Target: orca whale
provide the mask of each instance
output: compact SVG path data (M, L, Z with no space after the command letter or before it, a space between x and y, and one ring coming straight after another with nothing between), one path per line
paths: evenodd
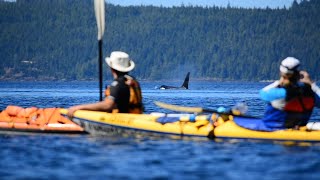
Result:
M189 79L190 72L188 72L183 83L181 87L176 87L172 86L162 85L158 88L164 90L167 89L188 89Z

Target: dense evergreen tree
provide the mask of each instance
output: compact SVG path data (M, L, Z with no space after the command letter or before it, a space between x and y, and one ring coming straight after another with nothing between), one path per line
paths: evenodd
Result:
M279 61L288 56L293 56L301 60L304 68L310 71L312 76L319 80L320 60L320 1L314 0L304 0L298 4L295 0L290 8L274 9L254 9L186 6L176 7L133 6L125 7L106 4L106 30L104 38L104 56L110 55L111 51L118 50L127 51L135 61L138 67L132 73L140 79L180 79L190 70L192 78L223 80L261 80L277 78ZM0 1L0 79L33 79L42 80L46 79L59 80L66 79L70 80L97 79L98 75L98 60L97 33L92 1L62 0L18 0L14 2Z

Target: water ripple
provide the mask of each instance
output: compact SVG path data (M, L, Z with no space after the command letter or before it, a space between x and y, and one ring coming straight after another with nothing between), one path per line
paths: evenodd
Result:
M2 158L0 162L0 179L250 179L320 179L318 168L320 164L319 156L320 150L319 146L304 147L296 146L286 146L276 143L262 141L228 140L218 142L207 140L189 140L143 137L139 138L123 137L97 137L89 135L78 135L0 134L0 154ZM265 86L265 83L249 83L241 82L235 83L197 82L190 85L190 90L185 91L179 90L162 91L153 88L166 82L142 82L144 101L147 113L154 112L173 112L158 107L152 102L161 101L177 105L206 107L207 108L230 107L239 102L246 102L249 108L249 114L262 117L266 104L258 98L258 90ZM8 82L0 82L0 109L4 109L8 105L18 105L24 107L36 106L41 107L67 107L78 104L98 101L98 84L90 82L43 82L39 83L23 82L16 83ZM320 120L320 113L318 109L314 112L313 120Z

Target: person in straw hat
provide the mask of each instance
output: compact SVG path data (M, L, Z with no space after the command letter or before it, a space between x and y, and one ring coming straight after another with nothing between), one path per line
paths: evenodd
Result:
M306 125L312 113L314 107L320 107L320 88L311 79L309 75L306 71L300 71L300 61L293 57L287 57L280 63L280 79L260 90L260 98L268 103L264 117L262 120L244 121L235 122L239 125L251 129L265 131L271 131L289 128L297 128Z
M110 57L106 57L105 60L107 64L110 68L114 81L106 88L105 93L105 100L103 101L90 104L85 104L73 106L68 109L68 116L73 117L74 112L78 110L89 110L109 112L128 113L143 113L143 108L141 90L140 86L137 80L133 77L127 74L134 69L135 63L130 59L128 54L124 52L119 51L115 51L111 53Z

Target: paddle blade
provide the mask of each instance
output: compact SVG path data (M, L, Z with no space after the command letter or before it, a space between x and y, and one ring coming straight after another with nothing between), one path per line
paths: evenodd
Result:
M98 40L101 40L103 36L105 29L105 4L104 0L94 0L94 7L97 24L98 30Z
M154 103L158 106L162 108L171 110L176 111L184 112L197 113L202 113L203 111L204 110L200 107L187 107L174 105L163 103L164 102L155 101Z

